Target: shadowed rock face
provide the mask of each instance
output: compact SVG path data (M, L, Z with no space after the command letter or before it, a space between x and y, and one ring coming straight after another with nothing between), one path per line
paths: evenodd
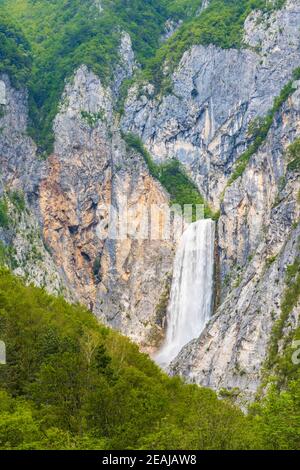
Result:
M300 0L288 0L284 8L266 18L254 12L245 23L245 41L250 47L240 50L222 50L214 46L195 46L185 53L173 77L173 93L158 100L150 84L145 84L142 94L135 86L130 90L121 124L115 115L114 106L122 80L131 76L136 66L129 36L123 33L120 50L122 60L110 87L104 87L97 76L83 66L76 71L73 79L66 87L54 125L55 145L53 154L44 162L37 158L35 144L26 133L27 119L27 97L25 92L13 90L6 76L0 76L0 165L0 197L15 189L23 189L28 209L18 216L9 202L10 212L15 221L9 228L0 227L0 241L15 248L17 262L14 271L55 293L64 289L67 298L85 303L98 317L137 341L145 350L152 352L164 336L163 326L175 248L173 242L157 240L137 241L133 235L126 239L112 240L107 236L111 215L105 207L111 203L120 210L126 201L132 207L169 204L169 198L159 183L152 178L141 156L126 147L119 129L139 134L157 162L175 156L183 162L204 195L217 208L235 161L249 144L248 125L256 116L264 116L300 61ZM287 172L286 148L300 133L300 91L297 83L296 90L276 115L266 142L252 158L244 174L225 190L218 227L218 243L220 305L201 337L185 347L171 366L171 373L178 373L190 381L217 389L240 387L250 399L261 381L261 368L266 357L272 326L280 314L280 306L285 288L286 267L299 255L300 184L299 171ZM299 304L288 319L293 328L299 320ZM32 239L39 256L32 254Z

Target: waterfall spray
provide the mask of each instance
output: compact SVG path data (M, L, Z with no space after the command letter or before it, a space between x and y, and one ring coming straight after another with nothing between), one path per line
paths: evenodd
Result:
M204 329L212 314L213 286L214 258L215 224L212 220L201 220L190 225L184 233L179 244L176 254L170 300L167 315L167 332L165 342L155 358L156 362L163 367L167 367L170 363L178 354L183 347L193 339L198 337Z

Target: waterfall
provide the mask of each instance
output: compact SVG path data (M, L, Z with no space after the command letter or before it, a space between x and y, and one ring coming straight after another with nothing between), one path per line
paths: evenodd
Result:
M163 367L167 367L170 363L178 354L183 347L193 339L198 337L204 329L212 314L213 286L214 256L215 224L212 220L202 220L191 224L183 234L176 253L170 299L167 315L167 332L165 342L155 358L156 362Z

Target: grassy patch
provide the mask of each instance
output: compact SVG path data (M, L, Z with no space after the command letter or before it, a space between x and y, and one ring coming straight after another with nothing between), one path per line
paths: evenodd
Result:
M85 111L81 111L81 117L87 124L90 128L95 128L99 122L104 121L105 119L105 117L104 110L102 110L96 113L90 113Z
M0 269L4 266L8 267L11 269L15 269L17 266L17 262L15 257L16 253L15 249L11 246L9 246L5 245L0 239Z
M25 197L23 192L19 190L8 191L7 196L8 198L15 208L19 214L25 211L26 205Z

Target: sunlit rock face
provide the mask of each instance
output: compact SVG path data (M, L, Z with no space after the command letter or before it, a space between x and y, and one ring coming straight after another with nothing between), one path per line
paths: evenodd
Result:
M281 315L281 303L286 286L285 282L287 266L293 264L300 253L300 205L299 201L300 183L299 171L287 171L286 147L300 134L300 89L297 89L278 114L265 143L252 158L245 172L225 193L218 228L221 284L222 288L222 303L204 332L199 339L194 341L184 348L171 366L172 373L179 373L191 381L217 389L226 388L239 388L249 399L253 398L260 383L263 365L266 358L273 324ZM300 306L296 305L287 322L292 328L298 325Z

